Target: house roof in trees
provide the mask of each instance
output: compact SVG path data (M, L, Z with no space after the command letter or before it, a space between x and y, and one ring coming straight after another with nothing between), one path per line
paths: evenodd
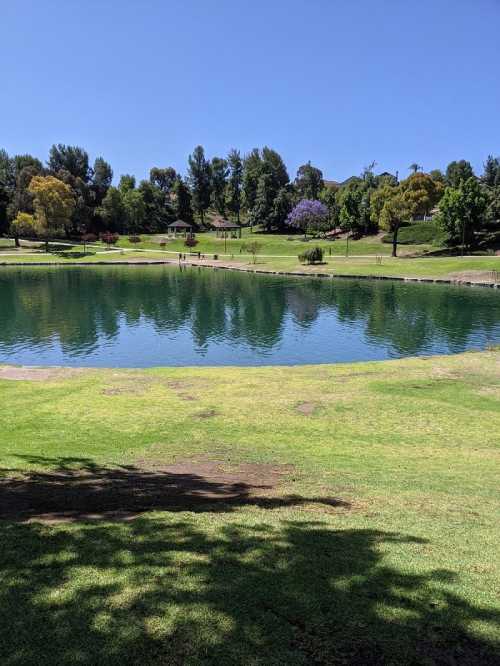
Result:
M192 225L181 220L176 220L168 225L168 228L187 228L191 229Z

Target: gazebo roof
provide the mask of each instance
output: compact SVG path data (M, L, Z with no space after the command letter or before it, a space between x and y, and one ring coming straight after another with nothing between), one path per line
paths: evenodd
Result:
M178 220L173 222L168 225L168 228L192 228L192 225L181 220Z
M239 229L240 225L234 222L221 218L215 218L211 223L212 226L218 229Z

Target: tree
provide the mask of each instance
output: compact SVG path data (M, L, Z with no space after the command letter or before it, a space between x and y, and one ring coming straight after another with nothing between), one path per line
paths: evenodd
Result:
M458 161L452 161L448 166L446 170L446 181L447 185L453 188L458 188L461 181L465 181L474 176L474 173L471 164L465 160Z
M380 216L385 203L389 199L394 195L397 185L385 184L377 189L372 195L370 203L370 215L372 223L378 228L380 227Z
M471 246L474 241L475 231L481 227L488 203L486 195L475 177L470 177L465 181L461 180L458 188L447 187L440 202L438 214L436 220L446 234L446 243L451 246L461 245L463 255L465 246Z
M214 157L211 163L211 167L210 171L211 175L211 197L212 203L217 212L223 217L225 214L226 200L225 202L227 177L229 173L228 163L225 159L218 157Z
M53 174L58 175L60 171L66 171L76 178L80 178L86 183L90 180L91 170L89 167L89 158L87 152L83 149L77 146L73 146L61 144L57 144L52 146L49 154L48 167Z
M150 182L161 190L166 195L170 195L177 178L176 170L172 167L161 168L153 167L150 171Z
M15 188L15 172L13 160L12 160L4 149L0 149L0 234L4 233L7 229L8 225L8 220L7 209L11 200L14 188Z
M70 224L70 220L75 204L73 193L70 186L58 179L52 176L34 176L31 180L28 190L33 194L33 200L35 212L35 221L37 232L45 238L45 248L48 252L48 242L50 235L58 233L66 228Z
M156 233L164 231L169 222L173 220L173 211L169 200L167 204L165 195L163 191L149 180L142 180L139 185L137 191L142 197L145 209L143 226L142 231L150 233ZM136 228L136 232L141 231Z
M12 159L14 169L14 173L16 178L22 170L28 167L33 168L38 174L42 174L43 170L43 165L39 159L29 154L18 154L20 155L15 155Z
M324 231L328 229L329 223L329 212L326 205L317 200L311 200L303 199L296 205L290 213L287 219L287 225L300 229L304 232L304 238L307 232Z
M250 223L252 227L257 224L261 224L266 227L269 227L271 223L270 217L275 193L272 181L272 176L268 173L263 173L260 177L258 183L254 205L249 214Z
M361 193L359 189L349 188L340 194L339 199L340 208L339 215L340 226L349 233L355 233L361 230L360 215Z
M257 241L250 241L243 244L241 248L243 252L247 252L252 255L253 260L253 264L256 264L256 259L259 252L261 248L261 244Z
M93 221L95 202L95 195L90 182L86 182L80 177L75 176L65 169L61 169L57 174L57 178L69 186L73 193L75 204L70 222L65 228L66 235L80 235L89 229Z
M34 165L24 167L17 173L15 189L14 188L8 208L8 217L12 220L17 217L18 213L23 212L33 214L33 196L28 188L33 177L37 175L41 175L41 171Z
M111 166L102 157L98 157L94 162L92 177L92 186L95 196L94 198L95 206L100 206L108 190L112 183L113 173Z
M211 174L210 163L206 160L203 147L198 145L188 159L189 167L188 172L188 176L192 194L192 203L193 207L200 217L201 224L203 225L205 213L210 205L211 187Z
M35 228L36 228L34 216L24 212L19 212L16 217L11 223L10 228L10 232L14 238L16 247L20 246L19 240L21 236L31 236L35 235Z
M444 188L446 183L446 179L444 175L440 169L434 169L429 172L430 177L432 178L434 182L442 184Z
M257 194L257 190L259 179L262 173L262 160L258 149L254 148L250 153L246 155L243 161L243 178L242 182L244 202L247 211L251 211L254 207Z
M138 233L144 228L146 217L146 205L142 194L139 189L128 189L122 196L122 202L125 215L125 228L127 233Z
M227 207L236 217L238 224L240 223L240 216L242 193L243 169L243 164L239 150L233 149L228 153L229 177L227 185L226 198Z
M489 187L493 187L500 186L500 158L489 155L484 165L484 171L481 179L484 184Z
M292 194L286 187L282 187L278 192L272 203L270 214L270 224L280 230L283 230L287 219L293 207Z
M407 199L404 192L400 187L396 187L391 194L386 200L380 214L380 227L392 233L392 256L397 257L397 241L399 229L403 223L409 221L413 214L412 204Z
M174 184L173 190L174 194L174 210L176 218L185 222L192 223L193 221L193 213L191 201L191 194L188 186L180 176L178 176Z
M339 207L337 201L337 194L338 186L334 185L328 185L323 188L319 194L319 200L327 206L329 212L330 228L334 228L338 226L339 222Z
M123 224L125 216L121 192L117 187L110 186L103 200L101 205L96 211L102 220L105 229L112 232L121 231L123 230Z
M349 235L360 231L361 225L361 219L360 206L362 196L360 190L351 188L346 190L341 199L341 204L339 214L339 220L341 228L347 232L346 237L346 257L349 253Z
M324 186L323 175L321 170L311 165L310 161L299 167L295 181L295 186L300 197L306 199L318 199L320 191L322 190Z
M125 174L120 177L118 188L122 195L131 190L135 189L136 185L136 180L134 176L127 174Z
M412 203L415 215L427 216L431 210L439 201L444 191L444 186L440 183L433 180L430 175L420 172L415 172L405 180L401 182L401 187L405 194L407 200Z
M422 166L415 162L408 167L410 171L414 174L415 174L419 171L422 171Z
M487 207L485 216L487 220L491 223L495 223L500 221L500 186L496 186L498 187L487 188Z
M262 173L266 173L270 175L271 179L270 182L274 190L275 195L281 188L286 186L290 181L286 166L282 158L277 151L265 146L262 151Z

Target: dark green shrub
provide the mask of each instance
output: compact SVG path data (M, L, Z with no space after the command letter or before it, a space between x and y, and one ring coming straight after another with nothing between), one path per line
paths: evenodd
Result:
M298 258L301 263L305 263L309 264L320 263L323 261L323 249L317 246L306 250L300 254Z

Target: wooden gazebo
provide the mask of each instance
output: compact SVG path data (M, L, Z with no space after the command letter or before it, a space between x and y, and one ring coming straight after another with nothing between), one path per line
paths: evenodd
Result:
M181 233L186 237L188 233L191 234L192 230L192 225L181 220L177 220L168 225L168 229L169 233L173 233L174 237L177 236L177 233Z
M238 224L225 219L221 217L220 218L216 218L212 221L211 226L215 229L216 233L216 237L226 237L227 233L236 234L237 232L240 239L241 237L241 226Z

